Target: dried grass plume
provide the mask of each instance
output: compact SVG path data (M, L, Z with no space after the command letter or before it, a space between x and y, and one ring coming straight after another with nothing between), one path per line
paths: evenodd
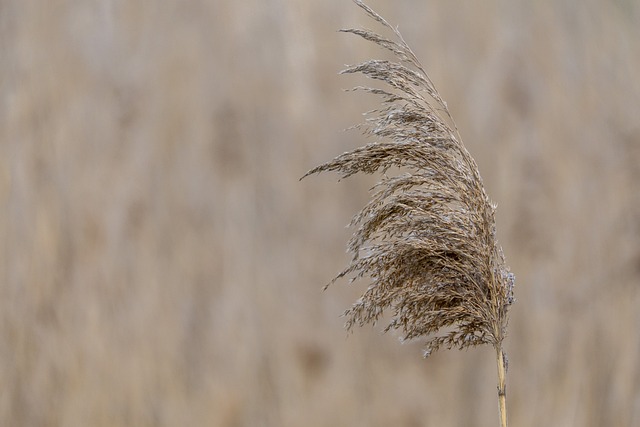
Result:
M489 343L496 349L501 421L506 427L505 394L505 362L502 346L507 327L507 313L513 301L514 276L506 265L502 250L496 239L495 208L486 193L476 163L465 147L447 106L422 66L397 29L361 1L353 0L373 19L392 32L393 40L366 29L347 29L341 31L357 35L393 53L395 61L371 60L343 69L344 74L359 73L385 84L382 88L354 87L381 97L381 107L369 112L365 122L357 126L375 141L345 153L311 170L303 177L320 172L335 171L345 178L360 172L381 174L381 181L374 187L371 199L353 218L350 225L357 228L348 244L352 262L332 282L343 277L370 280L369 286L360 299L345 312L348 328L376 322L386 311L392 316L385 330L400 330L404 339L422 338L426 340L425 357L442 347L459 349Z
M370 284L360 299L345 312L348 329L377 321L383 313L391 313L391 320L384 330L400 330L404 339L425 338L425 356L443 347L460 349L490 343L497 351L502 412L504 401L504 359L502 343L506 333L508 309L513 302L514 275L510 273L496 238L495 207L487 196L476 163L463 144L459 133L446 105L422 66L397 29L361 1L355 0L356 4L393 34L393 40L366 29L346 29L341 31L357 35L391 52L396 60L370 60L344 69L343 74L360 73L371 79L384 83L383 88L361 87L354 88L380 96L382 107L367 113L366 122L356 126L375 141L337 157L311 170L304 176L327 171L336 171L344 178L359 173L381 173L381 180L372 191L371 200L353 218L350 225L357 228L348 244L352 262L333 281L344 277L369 280Z
M500 345L505 336L508 309L513 301L514 276L510 273L496 238L495 207L486 194L476 163L464 146L446 105L416 57L397 30L379 15L360 1L355 1L371 17L393 32L397 40L391 40L365 29L346 29L341 31L358 35L392 52L398 61L370 60L346 69L341 73L359 73L387 84L389 88L356 87L382 97L382 108L369 112L367 121L357 127L377 140L346 153L309 171L305 176L326 171L337 171L343 179L359 172L368 173L381 172L382 176L369 202L350 222L358 228L347 245L352 257L350 265L336 277L369 278L371 283L364 295L346 312L348 328L376 321L386 309L394 314L386 330L400 329L405 339L426 337L426 355L444 346L462 348L480 344ZM399 172L400 168L406 172L388 176L390 169ZM449 330L443 335L436 335L442 329Z
M369 112L366 122L356 126L376 141L345 153L311 170L304 176L327 171L336 171L344 178L361 172L369 174L380 172L382 179L374 188L371 200L353 218L350 225L357 228L348 244L352 262L332 282L340 278L366 279L371 282L360 299L345 312L347 328L374 323L386 312L391 312L391 320L385 330L400 330L404 339L425 338L425 356L443 347L459 349L489 343L496 349L498 369L498 391L502 426L506 426L505 377L506 364L502 348L508 321L508 310L513 302L514 277L505 263L503 252L496 239L495 206L487 196L475 161L465 147L447 106L422 66L397 29L359 0L354 0L369 16L392 32L393 40L366 29L346 29L341 31L357 35L393 53L395 61L369 60L342 70L344 74L359 73L385 84L385 88L365 87L354 88L380 96L382 107Z

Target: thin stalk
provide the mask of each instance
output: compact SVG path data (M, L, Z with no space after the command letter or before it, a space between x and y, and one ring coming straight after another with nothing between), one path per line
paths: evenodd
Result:
M501 427L507 427L506 400L506 382L505 367L504 354L500 345L496 346L497 357L498 379L498 393L500 416Z

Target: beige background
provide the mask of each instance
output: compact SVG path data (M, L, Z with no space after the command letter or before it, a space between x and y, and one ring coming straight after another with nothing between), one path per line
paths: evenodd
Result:
M346 336L339 316L366 284L337 286L322 294L321 287L347 263L345 225L366 200L373 177L356 177L340 183L331 174L297 182L307 169L365 141L358 133L340 131L362 119L359 113L375 106L375 98L340 90L365 82L357 77L336 75L343 65L385 54L356 37L335 31L345 26L375 26L350 1L92 0L4 1L0 5L0 426L494 426L498 421L493 353L489 348L440 353L422 360L420 342L402 345L380 325ZM640 3L628 0L482 0L370 0L370 4L403 32L448 103L468 147L478 162L489 194L498 205L498 233L517 280L509 334L508 408L511 426L638 426L640 419Z

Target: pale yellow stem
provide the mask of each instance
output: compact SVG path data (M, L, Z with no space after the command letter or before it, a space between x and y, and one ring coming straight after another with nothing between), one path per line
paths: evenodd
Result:
M502 350L501 346L496 346L497 356L498 380L498 397L499 401L500 417L501 427L507 427L506 400L506 382L505 367L504 354Z

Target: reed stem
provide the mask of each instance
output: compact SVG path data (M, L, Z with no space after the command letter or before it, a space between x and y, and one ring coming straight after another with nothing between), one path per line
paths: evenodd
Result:
M500 345L496 346L497 358L498 380L498 393L500 416L500 427L507 427L506 400L506 372L505 366L504 353Z

